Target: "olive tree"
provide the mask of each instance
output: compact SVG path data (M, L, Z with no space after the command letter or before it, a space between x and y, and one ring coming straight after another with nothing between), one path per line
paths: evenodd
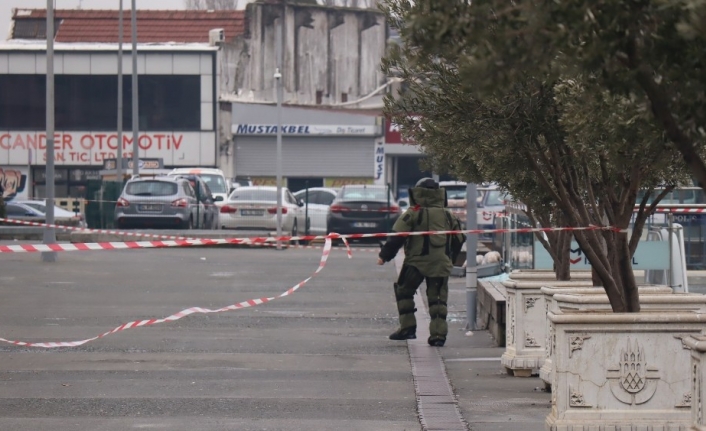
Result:
M387 96L385 109L402 127L403 132L412 136L434 163L461 177L474 181L495 181L502 185L516 198L540 209L539 213L556 215L549 221L577 228L595 226L598 230L576 230L574 235L604 287L614 312L639 312L639 299L631 263L647 218L661 198L676 184L686 178L684 165L657 125L645 115L637 95L612 94L600 85L600 76L582 73L554 58L549 68L553 73L535 74L517 72L501 87L489 92L471 76L486 67L479 58L484 51L491 51L489 42L478 38L466 27L472 23L469 4L450 0L388 0L384 9L393 25L399 30L402 44L391 47L382 67L389 74L398 74L406 83L406 89L399 97ZM457 7L438 14L437 2ZM633 216L639 189L645 192ZM654 196L655 186L665 186L660 195ZM417 122L409 118L412 113L417 115Z

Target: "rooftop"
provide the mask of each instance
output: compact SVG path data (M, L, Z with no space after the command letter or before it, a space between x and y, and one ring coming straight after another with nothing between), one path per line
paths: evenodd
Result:
M224 29L226 41L231 41L245 33L245 12L229 10L208 11L190 10L137 10L138 43L209 43L209 30L220 28ZM76 43L84 42L95 43L117 43L119 12L115 10L59 10L54 11L56 24L55 42ZM14 9L11 39L46 39L46 9ZM129 41L131 33L131 11L125 10L123 18L123 32L125 41Z

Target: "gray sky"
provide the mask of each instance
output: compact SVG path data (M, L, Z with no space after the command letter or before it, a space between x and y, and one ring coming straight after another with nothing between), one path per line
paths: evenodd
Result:
M38 8L45 9L47 4L47 0L0 0L0 40L4 40L8 38L13 8ZM72 9L76 8L81 4L81 9L113 9L117 10L119 7L119 0L54 0L55 8L60 9ZM184 9L185 0L136 0L138 9ZM123 0L124 9L128 10L131 4L131 0Z

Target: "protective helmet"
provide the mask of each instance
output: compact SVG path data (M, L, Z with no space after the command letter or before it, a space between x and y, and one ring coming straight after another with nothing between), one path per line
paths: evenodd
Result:
M421 179L416 183L415 187L418 187L432 189L439 189L439 185L434 179L427 177Z

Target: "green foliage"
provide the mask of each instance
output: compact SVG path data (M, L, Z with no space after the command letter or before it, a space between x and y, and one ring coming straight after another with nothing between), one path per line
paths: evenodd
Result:
M402 45L391 46L382 68L387 74L401 77L407 84L405 93L386 97L386 110L401 127L404 135L415 138L437 172L449 172L469 182L494 181L528 206L530 213L545 225L629 227L639 188L650 191L659 185L672 186L689 179L684 165L650 112L648 99L630 79L631 71L624 68L611 71L622 87L606 85L609 69L594 56L568 61L565 52L544 44L551 42L573 52L582 52L583 43L572 41L566 30L555 31L566 41L551 40L552 31L540 31L542 14L527 6L545 2L516 2L502 9L500 1L474 1L472 5L456 0L388 0L385 11L402 38ZM616 311L639 311L635 282L630 263L647 216L659 199L649 208L643 200L632 237L616 232L585 232L575 235L600 277ZM564 10L565 15L586 16L575 11ZM617 5L616 19L622 16Z

